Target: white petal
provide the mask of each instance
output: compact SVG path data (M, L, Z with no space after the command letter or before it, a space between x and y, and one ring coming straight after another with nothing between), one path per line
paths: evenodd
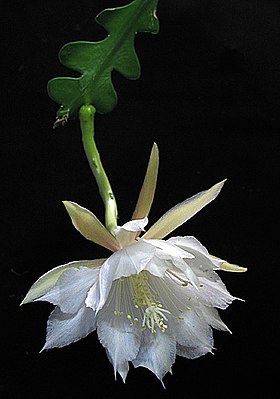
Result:
M92 308L95 312L97 308L99 303L100 297L100 283L99 278L96 283L90 288L87 294L86 301L85 299L85 304L86 306Z
M145 233L142 238L149 239L154 238L161 239L173 231L178 227L184 223L199 211L205 206L216 198L220 191L225 181L223 181L213 186L213 187L208 190L203 191L186 200L172 208L167 212Z
M56 307L50 316L47 325L47 333L46 342L42 350L48 349L56 347L62 347L68 345L81 339L85 337L90 333L96 329L96 322L94 312L90 308L83 307L75 314L67 314L60 311L58 307Z
M163 261L163 268L161 268L166 270L166 264L164 261L169 260L169 269L174 269L174 266L183 272L184 278L195 286L197 286L199 283L198 279L196 275L184 260L185 258L188 261L194 259L194 255L179 247L175 245L171 242L166 242L162 240L158 240L154 239L148 240L143 239L143 241L155 246L158 250L155 257L153 261L158 258L157 264L159 265L159 260L162 259ZM148 264L147 270L151 270L150 269L152 265ZM160 276L159 274L156 275Z
M202 305L200 308L202 315L206 322L212 327L216 329L230 332L230 331L224 322L222 321L218 312L215 308Z
M108 259L107 263L110 267L115 269L115 271L113 279L117 279L121 277L127 277L133 274L140 273L145 267L149 261L153 258L155 251L154 247L144 242L138 242L134 244L127 247L122 250L115 253Z
M167 270L168 269L173 266L172 265L171 262L160 258L156 256L155 255L147 265L146 264L145 270L146 270L153 275L159 277L163 278Z
M162 379L166 373L170 371L172 366L175 361L176 353L176 343L174 338L170 336L167 332L162 333L160 330L153 335L150 330L145 330L142 335L142 339L140 349L138 354L136 358L133 362L134 367L142 366L147 368L155 374L160 380L162 383Z
M83 306L89 290L92 286L94 286L99 276L100 268L91 269L86 267L82 267L78 269L73 268L65 271L58 280L56 285L49 291L43 296L38 299L41 301L47 301L55 305L59 306L62 312L67 313L75 313Z
M194 359L202 356L208 353L212 353L212 348L205 346L197 346L193 347L189 346L184 346L179 344L178 343L176 347L177 355L180 356L185 357L189 359Z
M118 232L122 229L127 231L132 232L144 231L145 226L148 224L148 218L146 217L142 219L133 220L128 222L121 226L117 226L114 230L115 235L117 236Z
M109 257L102 267L100 273L99 281L100 287L100 301L96 311L100 310L106 301L109 292L112 285L113 280L139 273L143 270L153 257L156 249L153 246L141 241L139 241L115 253Z
M134 241L135 241L136 233L143 231L148 222L148 218L146 217L143 219L133 220L126 223L122 226L119 226L114 229L114 233L119 244L121 248L123 248L128 245Z
M195 274L199 277L205 277L211 280L216 281L219 279L218 275L213 271L220 268L220 265L224 262L221 260L214 260L209 254L207 250L196 238L192 237L174 237L167 240L174 245L178 245L180 248L184 249L193 255L193 259L189 260L189 259L185 261L191 268Z
M72 222L75 227L85 238L98 244L112 251L115 251L119 249L119 245L117 241L113 235L109 233L109 232L105 227L92 212L83 207L82 207L74 202L66 201L62 201L68 213L71 218Z
M191 286L188 287L189 295L194 299L202 303L207 306L211 306L223 309L227 308L231 304L234 299L239 299L230 295L226 288L224 284L220 279L214 282L206 278L200 277L200 285L199 289L195 289Z
M78 268L83 266L88 267L94 267L98 266L104 262L104 259L98 259L96 260L88 260L71 262L57 267L51 270L40 277L32 286L23 300L21 304L25 304L36 300L48 292L52 288L53 288L62 273L71 268Z
M172 262L175 267L182 271L183 275L184 275L186 280L190 283L196 288L199 286L199 280L197 276L190 266L186 263L191 261L189 259L187 262L182 259L178 258L173 258Z
M184 258L194 258L194 256L186 251L175 245L171 242L167 242L163 240L152 239L146 240L148 239L142 239L140 240L146 242L149 244L154 246L160 250L162 251L157 251L157 256L163 259L170 259L170 261L173 257Z
M156 278L150 279L150 284L156 291L160 293L160 301L164 309L167 309L170 313L167 324L167 331L171 331L172 335L175 337L178 344L184 347L188 347L188 350L184 352L186 356L192 358L200 356L212 350L213 342L212 330L201 311L201 303L194 298L190 296L193 291L197 292L200 288L196 289L192 286L184 286L176 284L173 280L166 276L164 279L160 279ZM191 291L189 287L193 288Z
M196 358L205 354L212 351L213 347L213 334L211 328L205 320L196 313L195 309L190 308L190 310L184 311L180 317L180 320L177 320L174 328L177 344L177 353L180 355L191 359Z
M154 143L151 153L149 162L142 188L140 192L137 204L135 210L133 214L132 219L141 219L148 216L153 200L156 186L158 170L159 162L159 154L157 145Z
M207 250L195 237L191 236L180 236L176 237L172 237L167 240L168 243L171 243L178 246L183 249L186 249L187 251L191 249L195 250L197 252L201 253L206 256L210 256Z
M114 367L115 377L118 371L124 381L124 383L129 369L128 361L135 359L139 350L140 342L140 335L136 333L135 329L129 326L129 322L123 317L115 316L112 312L108 315L104 315L104 309L98 315L97 329L98 337L101 343L107 350L108 357Z

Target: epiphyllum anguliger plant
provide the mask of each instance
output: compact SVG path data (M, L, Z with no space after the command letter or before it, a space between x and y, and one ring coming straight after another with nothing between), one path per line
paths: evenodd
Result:
M63 64L81 73L80 78L55 78L50 81L48 87L50 96L61 105L57 115L55 126L66 123L69 117L79 114L84 148L105 206L105 225L90 211L73 202L63 201L75 227L85 238L110 250L112 254L106 259L77 261L56 267L38 279L30 289L22 303L41 300L50 302L56 306L48 320L46 342L43 349L62 347L78 340L97 330L98 338L105 348L116 375L117 371L125 382L130 362L136 367L141 366L148 368L162 381L163 376L170 371L177 355L192 359L213 351L213 338L212 329L229 330L220 318L216 308L224 309L235 299L227 290L216 272L220 270L239 272L247 269L226 262L209 254L205 247L192 236L163 239L217 197L223 185L223 181L173 207L144 233L156 186L158 167L158 148L154 143L142 188L131 220L121 226L117 226L117 205L108 179L103 168L94 138L94 112L105 113L110 112L116 104L117 98L111 79L111 70L116 70L128 78L135 79L140 76L140 66L134 47L135 32L158 32L158 23L156 15L157 0L136 0L126 6L103 11L96 19L110 34L100 42L75 42L65 45L60 52L60 59Z

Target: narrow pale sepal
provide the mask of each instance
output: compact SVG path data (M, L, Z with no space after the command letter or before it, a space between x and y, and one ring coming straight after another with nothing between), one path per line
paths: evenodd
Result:
M156 143L154 143L151 153L146 173L145 177L138 199L132 218L132 220L137 219L142 219L149 215L155 192L158 172L159 160L159 153L158 148Z
M71 268L79 268L83 266L88 267L93 267L100 266L104 261L104 259L99 259L95 260L75 261L57 267L51 270L43 275L33 284L25 297L21 303L21 305L31 302L41 297L46 294L49 290L53 288L61 275L65 271Z
M225 262L220 266L221 270L232 272L246 272L247 270L248 269L237 265L228 263L229 262Z
M209 203L215 199L220 192L225 180L219 183L218 183L212 187L208 190L203 191L180 203L171 209L167 212L145 233L142 238L149 239L153 238L162 239L184 223L188 220L198 212Z
M105 227L94 214L85 208L73 202L67 201L62 201L68 213L71 218L72 222L75 227L85 238L98 244L114 252L119 249L119 245L116 239Z

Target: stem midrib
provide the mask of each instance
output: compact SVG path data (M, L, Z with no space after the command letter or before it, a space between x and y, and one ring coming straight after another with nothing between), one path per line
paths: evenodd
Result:
M79 78L81 81L89 75L90 75L90 80L89 78L87 83L82 90L82 96L85 97L88 90L89 85L91 85L98 81L102 75L110 66L112 59L114 59L115 55L121 47L124 41L124 37L128 35L132 28L135 22L139 17L142 13L144 9L148 8L148 1L139 6L138 11L134 14L133 18L129 18L129 24L122 24L118 32L120 32L120 36L115 33L116 40L113 36L108 35L103 41L104 43L109 40L113 40L116 44L112 46L111 50L106 54L102 63L98 67L94 73L85 73ZM79 104L79 98L78 95L72 103L72 107L74 107L74 104ZM137 30L133 32L134 36L137 32ZM110 72L114 69L113 65ZM72 113L74 111L72 108Z

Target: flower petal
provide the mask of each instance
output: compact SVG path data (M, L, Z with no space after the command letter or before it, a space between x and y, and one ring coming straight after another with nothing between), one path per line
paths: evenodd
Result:
M62 347L68 345L81 339L85 337L90 333L96 329L96 321L95 316L93 310L89 308L83 307L75 314L68 314L61 312L57 306L50 316L47 325L47 333L46 342L44 346L41 351L52 348L57 347Z
M211 354L213 348L205 346L193 346L195 347L189 346L185 346L177 343L176 347L177 355L180 356L185 357L189 359L194 359L202 356L210 352Z
M105 227L98 219L95 215L85 208L80 206L74 202L66 201L62 201L68 213L71 218L72 222L75 227L85 238L98 244L112 251L115 251L119 249L119 245L117 241L113 235L109 233L109 232Z
M213 344L213 340L212 331L204 315L200 310L202 306L200 302L191 294L194 292L199 291L200 288L194 288L190 285L186 286L179 285L172 279L167 276L163 279L151 279L150 282L155 290L160 293L160 301L164 309L166 309L170 312L170 316L168 316L167 329L175 337L177 344L188 347L188 349L183 356L194 358L202 355L212 350Z
M119 244L121 248L123 248L128 245L134 242L137 235L142 231L144 231L144 227L146 226L148 222L148 218L146 217L143 219L139 219L130 221L126 223L122 226L118 226L114 229L114 233Z
M161 239L173 231L178 227L184 223L199 211L205 206L216 198L220 191L225 181L225 180L219 183L218 183L208 190L203 191L180 203L172 208L161 217L142 237L146 239L154 238Z
M53 288L62 273L71 268L79 268L83 266L88 267L95 267L101 265L104 261L104 259L98 259L96 260L92 260L76 261L72 262L56 267L43 275L33 284L25 297L21 303L21 305L34 301L46 294L49 290Z
M99 280L100 288L100 299L99 304L96 310L99 311L104 304L111 288L113 280L123 277L127 277L131 275L140 273L152 259L156 250L155 247L143 241L138 241L138 242L116 252L110 256L101 268Z
M98 313L97 320L97 329L98 337L102 345L106 348L108 357L114 368L115 376L118 371L124 381L124 383L129 369L128 361L135 359L139 350L140 342L140 333L139 333L129 325L129 321L123 317L115 316L113 312L114 309L111 305L109 308L103 309Z
M197 313L195 308L190 308L190 310L185 311L181 314L180 319L175 322L175 327L174 327L176 339L178 345L177 350L178 355L186 357L191 359L199 357L207 353L212 351L213 347L213 336L212 329L203 317Z
M220 269L220 266L224 261L216 259L214 260L209 254L206 248L194 237L190 236L184 237L173 237L166 241L187 251L193 255L193 259L187 259L186 262L191 268L195 274L199 277L205 277L213 281L216 281L220 278L214 270Z
M195 237L191 236L179 236L175 237L172 237L167 240L168 243L171 243L183 249L188 249L186 250L192 249L203 254L204 255L210 257L210 256L207 250Z
M155 374L161 382L165 374L170 371L172 366L175 361L176 353L176 343L175 339L166 332L159 331L153 335L150 330L145 330L142 335L142 339L140 349L136 359L132 361L135 368L141 366L147 368Z
M157 251L157 255L159 258L172 260L173 257L184 259L185 258L194 258L194 256L190 253L183 249L175 245L170 241L159 240L155 239L148 239L150 240L143 239L143 241L155 246L155 247L159 249L159 251Z
M142 219L148 216L153 200L156 186L158 170L159 162L159 154L157 145L154 143L151 153L149 162L145 177L142 188L140 192L137 204L133 214L132 219Z
M200 309L204 319L211 327L217 329L217 330L221 330L231 332L223 321L222 321L218 312L215 308L202 305Z
M237 299L239 298L234 297L227 291L226 287L220 278L216 281L212 281L203 277L199 277L200 285L199 289L195 289L191 286L188 287L190 297L195 300L207 306L211 306L216 307L221 309L225 309L231 304L233 300Z
M95 312L97 308L99 303L100 297L100 281L98 280L89 290L86 297L85 304L86 306L92 308Z
M148 218L146 217L142 219L133 220L128 222L121 226L116 226L118 227L114 229L114 233L117 235L120 230L124 230L128 232L133 232L144 231L144 229L148 222Z
M147 265L146 264L145 270L149 272L151 274L157 277L163 278L164 277L167 270L168 269L170 268L171 262L167 260L162 259L156 256L155 255Z
M168 269L174 269L174 266L182 272L184 278L195 286L198 286L199 281L196 275L192 269L188 264L190 260L191 263L194 258L194 255L184 249L182 249L178 246L174 245L171 241L157 240L155 239L147 240L144 239L142 240L153 245L158 249L156 253L156 257L160 259L170 261Z
M65 313L75 313L83 306L87 296L89 289L94 286L99 276L100 268L91 269L86 267L82 267L79 269L74 268L66 270L60 277L57 282L55 286L43 296L36 300L47 301L55 305L59 306L61 311Z
M180 270L182 270L181 271L187 282L191 283L195 288L198 288L199 284L199 280L196 274L188 264L189 261L185 261L179 258L173 258L172 262L174 266Z

